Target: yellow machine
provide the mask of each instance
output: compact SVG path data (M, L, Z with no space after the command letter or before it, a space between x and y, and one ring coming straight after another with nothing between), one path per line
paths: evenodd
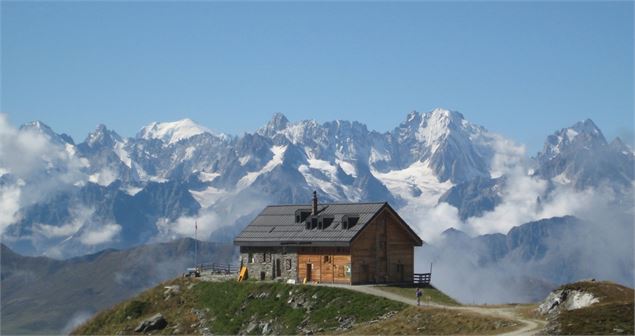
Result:
M238 282L242 281L246 279L248 274L246 266L242 266L239 273Z

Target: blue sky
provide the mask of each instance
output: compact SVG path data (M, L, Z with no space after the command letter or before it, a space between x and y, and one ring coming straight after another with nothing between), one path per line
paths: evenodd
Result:
M150 121L171 121L187 117L215 130L235 135L253 131L262 125L276 112L283 112L290 120L313 119L324 121L337 119L358 120L381 132L394 128L412 110L427 111L440 106L462 112L467 119L527 145L530 155L541 149L545 136L584 118L592 118L610 139L617 135L633 139L633 2L482 2L320 3L260 2L228 3L224 2L156 3L132 2L35 2L23 3L2 1L2 88L0 109L15 125L38 119L80 141L101 122L125 136L131 136Z

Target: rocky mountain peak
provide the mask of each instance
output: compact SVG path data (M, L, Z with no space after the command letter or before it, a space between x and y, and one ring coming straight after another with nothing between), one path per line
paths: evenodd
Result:
M447 125L452 124L461 124L464 120L464 116L460 112L448 110L443 108L436 108L432 111L427 113L429 120L436 120L443 123Z
M579 188L594 186L609 182L615 186L630 186L633 178L634 157L631 150L618 139L614 140L609 146L600 129L589 119L575 123L570 127L562 129L547 137L543 150L536 155L536 161L539 167L538 173L545 178L552 178L561 183L571 183Z
M601 135L601 131L600 130L597 126L591 119L587 118L587 119L577 122L569 128L575 130L581 133L587 133L592 134Z
M441 108L437 108L429 112L425 113L413 111L408 114L405 122L401 123L399 127L395 130L403 141L406 138L414 138L419 141L423 141L430 145L438 141L445 139L451 133L455 133L464 131L468 131L470 125L461 113Z
M448 241L457 242L462 242L469 241L471 238L468 234L464 232L453 227L450 227L442 232L441 236Z
M461 235L465 234L464 232L457 229L453 227L450 227L442 232L442 235Z
M47 125L39 120L35 120L24 124L19 128L22 130L32 129L35 130L48 131L53 132L51 128Z
M596 142L600 144L605 145L607 142L604 136L601 131L594 122L590 119L586 119L586 120L578 122L569 128L565 130L565 134L567 138L570 142L581 141L591 141Z
M397 145L399 149L398 158L400 167L408 167L417 161L428 162L428 166L435 172L440 181L452 180L454 182L462 182L477 176L489 176L488 167L493 151L488 143L497 141L495 136L482 127L469 123L460 112L438 108L426 113L422 113L414 111L408 114L407 120L401 123L391 134L393 144Z
M269 122L263 127L256 132L267 137L271 137L279 131L285 129L289 123L289 121L286 116L282 113L279 112L274 114Z
M73 144L72 138L66 134L60 135L56 133L46 124L38 120L23 124L20 128L20 131L28 131L37 133L41 134L47 138L53 143L63 145L67 143Z
M102 188L94 194L78 182L67 192L69 196L78 195L78 203L97 210L99 214L117 214L134 199L129 221L117 219L122 227L121 236L142 239L142 231L126 231L130 223L143 223L144 227L155 228L158 220L178 212L178 208L196 213L193 203L215 211L229 205L242 203L245 195L267 195L266 201L272 203L301 203L315 189L329 201L350 201L387 200L396 205L418 205L441 200L457 207L462 220L493 210L502 201L503 179L492 179L492 158L500 151L508 153L508 140L466 120L461 113L443 109L436 109L425 113L414 111L395 130L381 134L367 129L366 125L355 121L338 120L320 123L314 120L291 122L281 113L275 114L259 132L249 133L224 141L190 119L148 125L140 131L137 138L122 138L101 124L76 149L66 145L67 152L78 157L81 165L78 181L90 181L92 186ZM557 140L572 137L576 145L557 160L540 162L535 167L535 178L552 179L560 184L573 183L581 188L598 185L632 186L635 158L618 138L608 147L585 149L585 137L604 140L593 121L587 120L556 132L552 137ZM54 198L41 209L55 209L55 211L33 209L34 216L26 216L15 228L36 227L41 223L63 224L72 215L67 204ZM102 202L99 194L110 195L106 187L116 180L121 181L111 202ZM24 126L57 136L47 125L35 122ZM169 187L173 182L183 189L178 192L153 189L158 182ZM146 219L135 217L149 211L156 214ZM163 213L174 203L175 212ZM49 247L59 243L54 236ZM57 207L68 215L58 215Z
M89 133L85 141L85 142L89 147L93 148L97 146L101 146L112 147L115 143L124 141L117 133L113 131L108 129L104 124L99 124L93 132Z
M632 148L627 145L622 141L620 137L616 137L609 145L609 146L613 151L618 152L624 154L628 154L633 155L633 151Z
M607 146L607 142L600 130L590 118L576 123L570 127L562 129L547 137L543 149L538 155L538 159L543 161L553 159L567 152L581 150L591 150Z

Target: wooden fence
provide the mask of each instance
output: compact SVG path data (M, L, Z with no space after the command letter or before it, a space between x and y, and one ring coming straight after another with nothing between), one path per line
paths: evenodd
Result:
M201 264L199 267L201 271L211 271L211 273L222 274L236 274L240 271L240 267L239 265L235 265L218 263L209 263L207 264Z
M414 273L413 282L413 284L430 284L431 278L431 273Z

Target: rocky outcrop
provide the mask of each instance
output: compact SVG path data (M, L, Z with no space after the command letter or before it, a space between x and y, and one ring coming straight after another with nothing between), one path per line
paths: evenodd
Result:
M538 310L542 315L551 314L557 314L564 310L571 310L584 308L599 302L599 299L595 297L592 293L568 289L562 289L551 292L545 300L539 305Z
M599 299L591 293L587 291L568 288L564 287L553 291L546 298L539 306L537 310L540 314L546 316L547 323L544 329L544 333L550 335L557 335L563 333L562 326L562 322L560 318L561 313L568 311L575 310L588 307L594 304L599 303Z
M143 321L135 328L134 332L146 332L154 330L160 330L166 327L168 323L161 313L158 313Z

